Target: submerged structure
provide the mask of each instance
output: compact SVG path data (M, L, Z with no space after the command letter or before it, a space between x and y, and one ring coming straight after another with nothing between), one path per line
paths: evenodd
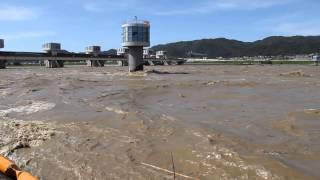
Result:
M128 55L129 71L132 72L139 71L143 71L144 60L143 59L143 47L149 47L150 45L150 25L149 21L142 21L135 18L135 20L129 21L123 24L122 27L123 31L122 36L122 46L128 48Z

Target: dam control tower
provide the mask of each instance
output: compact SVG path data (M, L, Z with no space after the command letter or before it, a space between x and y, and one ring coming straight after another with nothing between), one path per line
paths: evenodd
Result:
M144 63L143 58L143 47L149 47L150 45L150 25L149 21L144 21L138 20L136 16L135 19L130 21L125 22L122 26L122 31L123 29L122 36L123 40L122 41L122 46L128 48L128 55L129 71L132 72L139 71L143 71L143 67Z

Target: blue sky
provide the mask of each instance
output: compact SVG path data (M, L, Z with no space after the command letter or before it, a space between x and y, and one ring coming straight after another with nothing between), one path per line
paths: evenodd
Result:
M282 35L286 36L297 35L320 35L320 0L314 0L159 0L155 1L141 0L61 0L51 1L29 0L0 0L0 38L5 39L5 50L34 51L41 51L41 45L45 42L61 42L63 49L76 52L82 51L87 45L101 45L104 50L121 47L121 23L136 16L140 19L151 21L151 44L153 45L184 40L192 40L206 38L214 38L223 37L245 41L253 41L273 35Z

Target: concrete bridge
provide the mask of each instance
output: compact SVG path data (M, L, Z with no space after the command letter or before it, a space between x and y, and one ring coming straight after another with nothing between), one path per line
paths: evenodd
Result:
M104 61L116 61L114 62L123 61L127 61L125 57L124 56L110 55L96 55L81 53L58 53L54 54L50 53L46 53L26 52L8 52L0 51L0 68L5 68L6 66L6 62L9 61L44 61L46 65L46 67L51 68L56 68L63 67L64 62L67 61L86 61L88 65L95 67L104 66Z
M88 66L95 67L103 67L106 61L113 61L117 63L121 66L125 66L128 65L128 60L126 55L107 55L101 54L100 46L91 46L87 47L85 53L71 53L61 50L61 45L58 43L48 43L43 45L43 50L46 52L20 52L0 51L0 69L5 69L8 61L15 61L13 62L22 61L44 61L45 66L48 68L60 68L64 67L64 61L85 61ZM145 65L160 65L181 64L185 62L183 59L161 59L149 58L144 60ZM1 44L0 40L0 48L4 47L3 39Z
M105 65L105 61L113 61L117 63L121 66L128 66L128 61L126 56L110 55L99 55L95 56L90 54L78 53L58 53L54 55L50 53L25 52L14 52L0 51L0 69L6 68L7 62L12 61L16 62L19 61L44 61L46 68L60 68L64 67L64 62L68 61L70 62L85 61L87 64L87 66L96 67L102 67ZM150 58L148 59L144 59L144 65L148 65L152 66L159 65L181 65L186 61L183 59L160 59Z

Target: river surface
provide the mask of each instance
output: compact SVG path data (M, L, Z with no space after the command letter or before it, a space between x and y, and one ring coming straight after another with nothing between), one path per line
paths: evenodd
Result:
M127 73L127 67L111 67L95 68L80 66L71 66L60 69L48 69L41 67L25 67L0 70L0 153L14 160L24 169L45 180L82 179L173 179L173 175L166 171L174 171L190 178L207 180L216 179L320 179L320 67L288 65L274 66L183 66L147 67L145 71L140 73ZM177 179L186 179L177 174Z

